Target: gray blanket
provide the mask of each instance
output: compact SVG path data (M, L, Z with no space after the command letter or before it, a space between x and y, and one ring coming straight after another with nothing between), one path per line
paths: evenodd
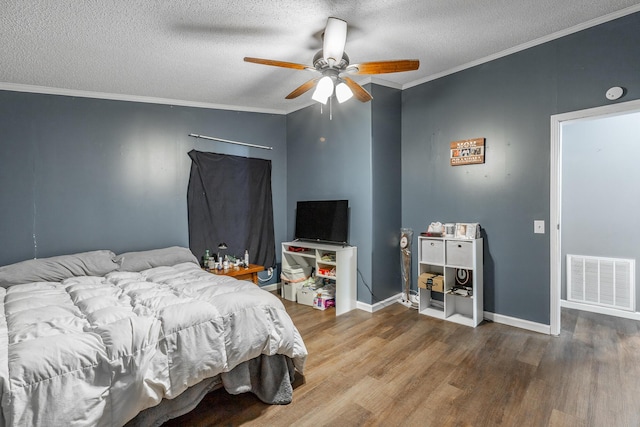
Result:
M223 386L231 394L238 394L248 392L252 392L262 401L268 404L287 404L291 402L293 390L292 384L295 374L293 363L290 358L282 355L262 355L239 365L229 372L203 381L191 387L174 399L165 399L158 405L143 411L126 425L126 427L156 427L171 419L175 418L193 410L208 393Z

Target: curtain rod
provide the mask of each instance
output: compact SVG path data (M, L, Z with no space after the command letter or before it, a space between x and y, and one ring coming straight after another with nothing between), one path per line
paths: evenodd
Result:
M221 142L239 145L257 148L271 150L273 150L273 147L266 146L247 143L229 140L218 138L202 135L191 133L189 136L202 139L213 140Z

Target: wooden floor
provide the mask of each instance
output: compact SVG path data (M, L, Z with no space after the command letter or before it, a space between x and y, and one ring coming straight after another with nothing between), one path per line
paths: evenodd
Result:
M553 337L493 323L484 323L474 329L426 317L397 303L373 314L356 310L336 318L332 310L324 312L284 300L286 307L305 340L309 353L304 378L296 380L292 404L282 406L265 405L252 395L231 396L222 390L210 393L194 411L170 422L164 426L322 426L619 426L623 427L640 426L640 322L563 309L561 336Z

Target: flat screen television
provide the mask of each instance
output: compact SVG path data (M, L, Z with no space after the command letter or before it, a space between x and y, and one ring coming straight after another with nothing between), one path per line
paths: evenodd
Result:
M348 200L321 200L317 201L298 201L296 209L295 235L295 239L347 245L348 243Z

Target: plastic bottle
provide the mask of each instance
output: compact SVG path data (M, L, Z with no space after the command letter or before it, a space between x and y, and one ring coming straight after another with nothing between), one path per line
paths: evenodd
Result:
M208 249L206 249L203 258L203 266L205 269L209 267L210 250Z
M249 265L249 255L248 250L245 250L244 257L244 263L247 268Z

